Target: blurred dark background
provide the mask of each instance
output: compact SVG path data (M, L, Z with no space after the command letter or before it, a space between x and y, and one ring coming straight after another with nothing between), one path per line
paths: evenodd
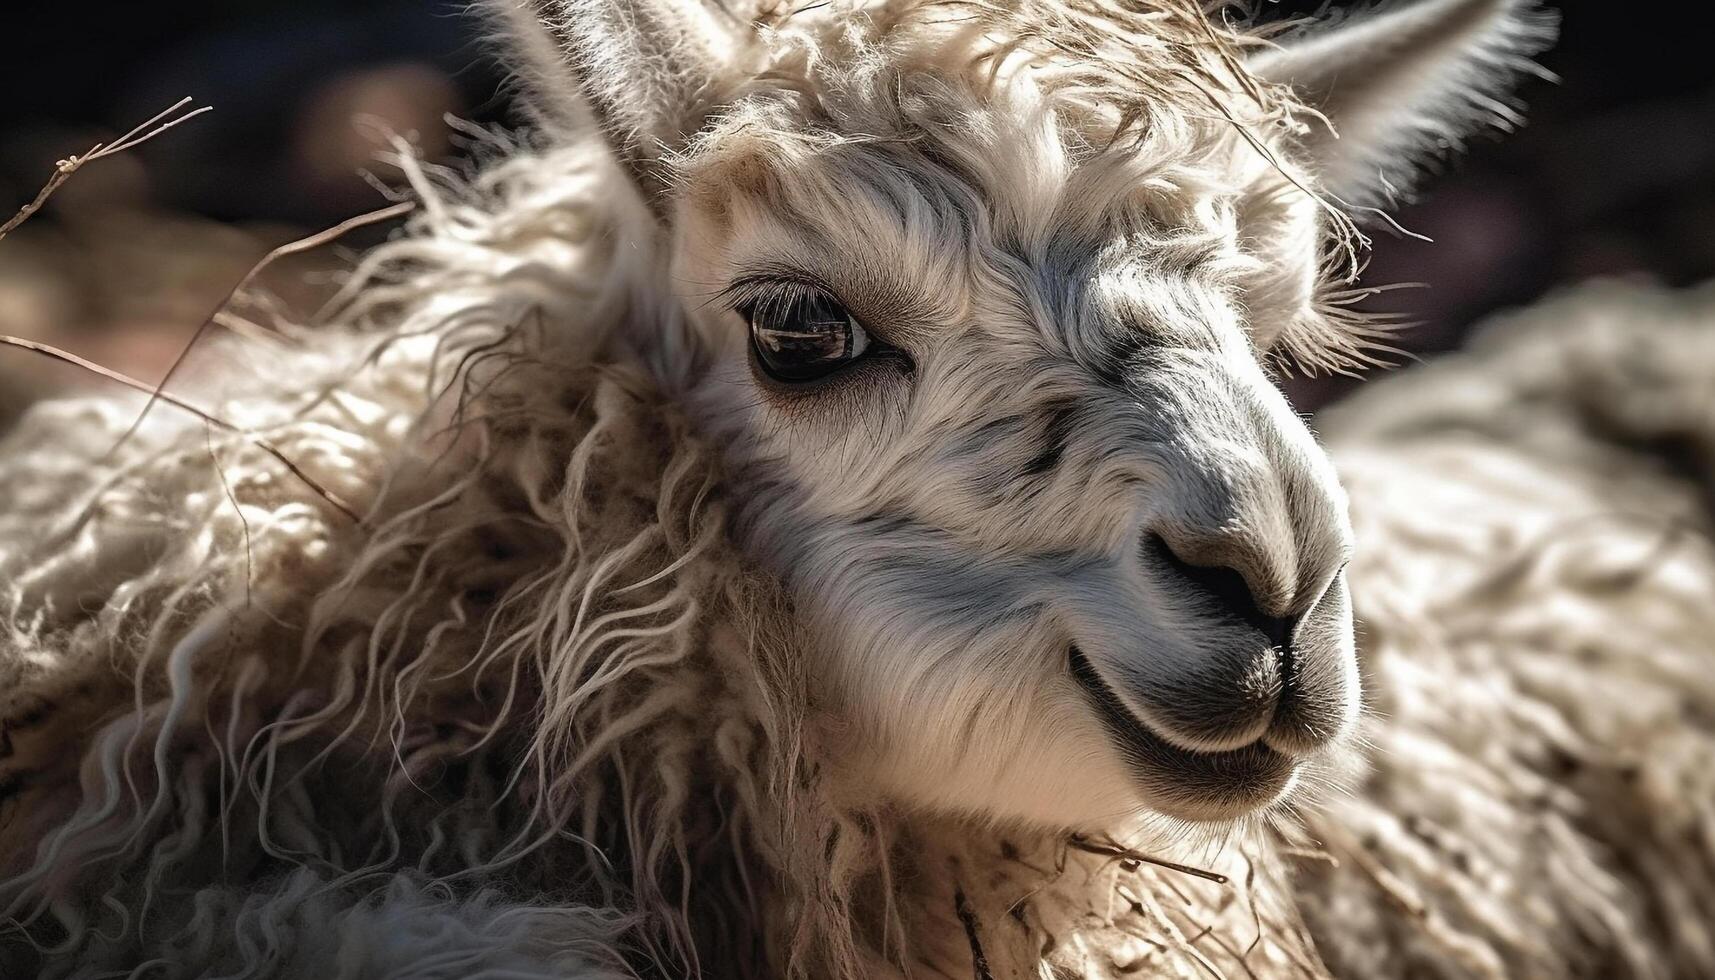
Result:
M458 136L442 120L449 113L490 126L522 123L465 3L440 0L157 0L145 4L21 1L0 14L7 43L0 79L0 218L32 198L58 160L122 132L186 95L216 110L131 153L98 161L68 181L40 215L0 243L0 332L47 340L152 382L253 262L270 248L387 203L368 178L387 129L409 135L432 159L458 156ZM1564 1L1561 42L1541 60L1561 82L1526 82L1529 126L1512 136L1480 136L1398 220L1434 245L1373 230L1377 240L1366 283L1422 282L1426 288L1391 291L1377 304L1414 321L1398 344L1422 355L1457 347L1470 324L1490 311L1529 301L1559 284L1599 275L1641 276L1681 285L1715 277L1715 59L1708 52L1715 16L1705 3L1630 3ZM0 428L20 404L82 378L20 352L0 350ZM274 267L263 283L292 304L312 304L328 269L350 259L337 247ZM1295 382L1291 391L1306 409L1338 397L1353 381ZM1264 1L1264 18L1314 14L1321 0ZM371 227L344 243L353 249L385 232Z

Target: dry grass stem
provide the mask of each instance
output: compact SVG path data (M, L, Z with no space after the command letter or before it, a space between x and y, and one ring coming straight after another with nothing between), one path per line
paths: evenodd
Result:
M1225 875L1215 872L1154 857L1111 842L1094 841L1080 835L1074 835L1067 839L1070 846L1081 851L1117 859L1129 870L1136 870L1137 865L1146 863L1220 884L1228 884L1230 879Z
M975 980L994 980L994 975L981 940L977 917L970 905L962 887L955 887L954 896L955 912L969 943Z
M156 402L164 401L203 420L208 425L239 434L278 460L289 472L355 523L361 519L351 506L304 471L271 444L166 391L166 387L210 325L221 321L224 308L270 264L289 255L308 251L332 241L357 228L402 216L414 208L414 202L401 202L344 221L328 229L274 248L266 254L228 291L175 358L159 384L153 386L59 348L23 338L0 335L0 344L27 350L69 364L147 394L149 400L109 453L108 459L137 431ZM34 215L61 185L86 164L134 148L188 120L211 110L209 106L183 111L192 99L185 97L108 144L97 143L84 153L57 162L54 172L32 200L0 226L0 240Z
M210 425L242 436L273 457L283 465L298 479L356 524L362 519L351 506L304 471L269 442L165 391L64 350L32 340L0 334L0 345L24 349L77 367L149 395L197 417Z
M264 255L219 301L209 315L205 317L172 362L136 418L108 452L105 459L110 459L139 428L157 401L166 398L165 390L211 325L228 322L221 317L227 305L254 281L263 270L279 259L311 250L338 239L353 230L405 215L414 209L416 202L404 201L348 219L321 231L274 248Z
M34 198L0 226L0 240L4 238L38 211L59 187L84 165L99 159L129 150L192 118L210 111L213 107L205 106L177 115L192 99L186 97L142 123L110 144L97 143L84 153L58 161L53 173Z

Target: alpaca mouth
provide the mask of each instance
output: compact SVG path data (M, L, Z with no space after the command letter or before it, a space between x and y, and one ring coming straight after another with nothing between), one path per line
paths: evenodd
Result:
M1167 815L1200 822L1230 820L1273 804L1290 790L1299 769L1299 762L1259 741L1233 749L1217 751L1195 751L1172 744L1126 707L1121 698L1106 684L1086 657L1074 645L1068 654L1071 672L1147 794L1149 806Z

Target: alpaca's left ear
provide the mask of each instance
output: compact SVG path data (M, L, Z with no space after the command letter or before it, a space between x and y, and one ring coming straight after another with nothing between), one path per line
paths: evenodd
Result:
M1519 73L1536 69L1529 58L1550 46L1557 32L1558 16L1532 0L1415 0L1309 27L1283 38L1280 47L1255 56L1247 66L1262 78L1291 85L1305 102L1322 112L1335 132L1313 120L1303 148L1323 187L1346 204L1385 204L1394 191L1406 191L1424 161L1459 147L1464 137L1485 125L1508 127L1520 122L1517 113L1504 102Z
M617 158L630 171L642 193L653 205L665 189L659 161L682 146L700 129L714 108L727 101L747 77L753 36L719 0L486 0L486 9L499 24L532 107L548 123L566 127L598 125Z

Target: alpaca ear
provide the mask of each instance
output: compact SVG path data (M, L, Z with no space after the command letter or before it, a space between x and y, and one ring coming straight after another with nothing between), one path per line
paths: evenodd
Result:
M713 109L733 95L748 73L742 70L751 36L725 8L710 8L717 0L488 0L510 47L512 65L530 96L532 107L544 123L561 128L599 127L619 162L631 173L645 199L654 205L666 189L659 165L662 157L682 147L702 126Z
M1521 72L1542 72L1528 59L1551 45L1557 32L1558 14L1540 8L1535 0L1418 0L1393 3L1330 23L1314 24L1282 38L1280 47L1252 57L1248 67L1261 78L1290 85L1304 101L1324 114L1330 126L1313 120L1302 144L1325 189L1345 203L1356 205L1386 204L1395 192L1406 192L1423 164L1462 145L1463 138L1487 124L1509 129L1522 119L1504 100Z

